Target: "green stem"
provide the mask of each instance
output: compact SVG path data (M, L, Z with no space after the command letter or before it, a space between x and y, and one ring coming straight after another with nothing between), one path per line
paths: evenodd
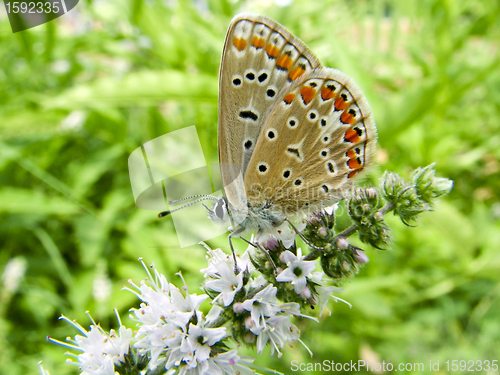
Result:
M379 212L384 215L389 212L395 209L396 205L394 202L390 202L392 203L388 203L377 212Z

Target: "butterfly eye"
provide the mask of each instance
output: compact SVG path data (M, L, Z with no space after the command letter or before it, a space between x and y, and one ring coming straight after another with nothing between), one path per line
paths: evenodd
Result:
M215 208L215 212L216 216L220 219L223 219L224 217L224 209L225 203L223 199L222 198L218 200Z

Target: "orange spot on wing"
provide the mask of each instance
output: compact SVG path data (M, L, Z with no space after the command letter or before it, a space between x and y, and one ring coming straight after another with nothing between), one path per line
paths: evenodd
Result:
M310 103L314 97L316 93L316 90L309 86L305 86L301 88L300 93L304 102L306 105Z
M233 45L240 51L244 50L246 48L246 44L247 44L246 40L242 38L238 38L236 36L233 40Z
M290 104L294 99L295 98L295 94L291 93L289 94L288 94L284 97L284 101L286 104Z
M348 124L353 124L354 122L354 116L352 116L349 112L345 111L344 111L341 116L340 118L343 123Z
M301 76L305 73L305 69L301 66L297 66L290 71L289 76L289 77L292 81L295 80Z
M359 158L351 158L347 163L349 167L349 168L353 169L357 169L361 167L362 166L359 160Z
M350 158L354 158L358 156L357 155L353 149L349 149L351 150L347 151L346 156Z
M347 102L341 97L338 97L335 101L335 109L338 110L342 110L347 108L348 106Z
M355 171L351 171L348 175L348 178L352 178L357 174L359 170L353 170Z
M356 143L360 141L360 138L358 134L355 130L351 129L350 129L346 131L344 138L344 140L348 141L352 143ZM350 150L351 151L354 153L354 151Z
M335 94L334 91L327 87L323 87L321 90L321 96L323 100L328 100L334 98Z
M277 67L287 70L289 70L293 63L293 62L292 58L288 55L286 54L282 54L278 59L276 63Z
M265 40L264 39L257 36L254 36L252 40L252 46L253 46L258 49L263 48L265 44Z
M269 57L271 58L275 58L278 56L279 52L279 48L271 44L268 44L266 48L266 51Z

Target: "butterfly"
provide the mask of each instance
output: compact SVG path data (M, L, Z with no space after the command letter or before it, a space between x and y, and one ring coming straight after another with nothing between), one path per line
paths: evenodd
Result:
M218 143L221 178L225 193L223 198L208 196L201 198L217 200L212 209L206 208L212 221L226 223L231 219L234 230L228 237L232 249L231 239L248 229L263 233L279 226L291 217L332 205L345 197L353 182L372 162L377 136L376 128L370 107L363 93L350 77L337 69L325 68L305 44L280 24L262 15L242 13L233 17L226 36L219 75L219 102Z

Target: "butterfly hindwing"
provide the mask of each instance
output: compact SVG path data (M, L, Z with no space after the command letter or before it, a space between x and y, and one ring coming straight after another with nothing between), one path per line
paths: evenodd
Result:
M244 182L248 200L254 206L261 206L267 202L286 211L286 215L295 213L310 206L324 207L340 200L350 186L352 178L370 164L376 141L376 129L370 107L364 95L351 78L336 69L318 68L307 73L302 80L296 82L284 91L270 109L264 121L255 149L249 162Z
M236 168L221 168L221 173L227 196L230 201L238 199L227 187L235 179L238 172L244 175L252 154L256 147L261 129L269 109L275 106L275 103L285 90L291 87L307 73L313 69L321 66L318 60L305 44L276 22L260 15L241 13L233 19L228 30L223 51L219 81L219 120L218 133L219 159L222 166L226 165L235 166Z

